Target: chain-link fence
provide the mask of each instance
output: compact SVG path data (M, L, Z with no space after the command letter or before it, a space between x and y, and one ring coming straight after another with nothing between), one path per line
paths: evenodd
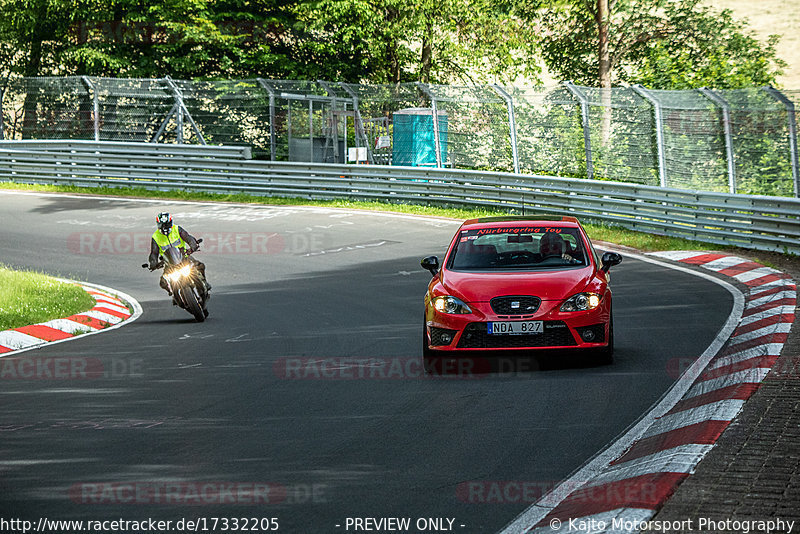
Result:
M420 84L364 85L319 81L264 80L188 81L165 79L122 79L85 77L11 79L0 94L3 139L71 139L248 145L257 159L327 163L362 163L503 171L619 181L678 188L777 196L798 196L798 162L795 103L800 101L800 91L778 91L769 87L722 91L710 90L657 91L638 86L604 90L565 83L549 88L509 87L482 85L463 87Z

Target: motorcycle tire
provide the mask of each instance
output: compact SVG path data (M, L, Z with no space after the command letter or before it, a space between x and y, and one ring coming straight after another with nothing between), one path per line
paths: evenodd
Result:
M186 286L180 289L182 300L186 304L186 308L195 318L196 322L203 322L205 319L205 315L197 296L192 287Z

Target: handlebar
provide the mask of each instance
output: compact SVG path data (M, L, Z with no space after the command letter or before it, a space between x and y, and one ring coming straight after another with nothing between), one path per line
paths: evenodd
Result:
M199 244L203 242L203 238L197 239L197 240L198 247L194 250L189 249L186 253L187 257L188 256L200 249L199 248ZM163 267L164 265L163 260L159 260L155 267L149 271L153 271ZM140 266L143 268L149 268L149 263L145 263Z
M164 265L163 261L159 261L153 269L149 269L149 265L148 263L144 263L140 266L143 268L147 268L151 271L157 270L158 269L164 266Z
M201 238L196 240L197 246L194 250L190 248L184 253L188 256L199 250L200 246L200 245L203 241L203 239Z

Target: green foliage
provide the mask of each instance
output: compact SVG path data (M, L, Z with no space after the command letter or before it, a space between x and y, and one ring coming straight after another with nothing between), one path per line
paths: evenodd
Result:
M323 79L357 82L392 83L418 80L437 83L506 82L521 78L537 81L540 57L557 77L595 86L598 74L596 4L586 0L93 0L0 0L0 73L28 75L82 75L148 77L172 76L177 79L228 79L260 76L287 79ZM610 0L611 65L615 83L640 83L653 88L682 88L704 86L723 88L773 84L785 65L775 54L776 36L763 45L749 33L745 24L732 18L731 11L714 12L696 0Z
M520 75L535 77L539 71L527 45L533 38L521 19L511 15L513 2L505 4L480 0L0 0L0 55L0 67L4 76L11 73L29 76L52 75L86 75L140 77L172 77L178 79L225 79L253 77L371 82L482 80L505 81Z
M555 176L586 178L586 166L584 136L579 109L566 97L564 89L559 89L546 105L540 109L535 106L521 106L516 109L518 144L521 171L525 172Z
M610 51L613 84L638 83L654 89L677 89L703 87L732 88L773 84L786 64L776 56L777 35L763 45L748 32L745 23L735 20L728 9L719 13L701 4L699 0L611 0ZM595 19L595 3L583 0L552 0L549 8L537 15L542 28L540 43L542 55L549 69L563 79L570 79L582 85L597 86L599 68L597 26Z
M729 9L717 14L704 9L693 13L691 33L685 37L672 36L668 39L653 42L638 58L633 74L637 83L656 89L686 89L702 87L712 87L718 89L731 89L775 84L786 63L776 56L775 46L780 38L775 34L764 45L746 31L745 23L734 20Z

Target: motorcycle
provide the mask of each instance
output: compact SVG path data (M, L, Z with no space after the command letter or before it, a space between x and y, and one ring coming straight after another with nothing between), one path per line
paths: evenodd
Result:
M209 295L201 273L194 262L190 258L191 252L182 252L176 247L170 246L160 255L158 263L151 271L165 267L164 277L176 304L193 315L197 322L203 322L209 314L206 305ZM141 268L150 268L146 262ZM204 240L198 239L198 244Z

